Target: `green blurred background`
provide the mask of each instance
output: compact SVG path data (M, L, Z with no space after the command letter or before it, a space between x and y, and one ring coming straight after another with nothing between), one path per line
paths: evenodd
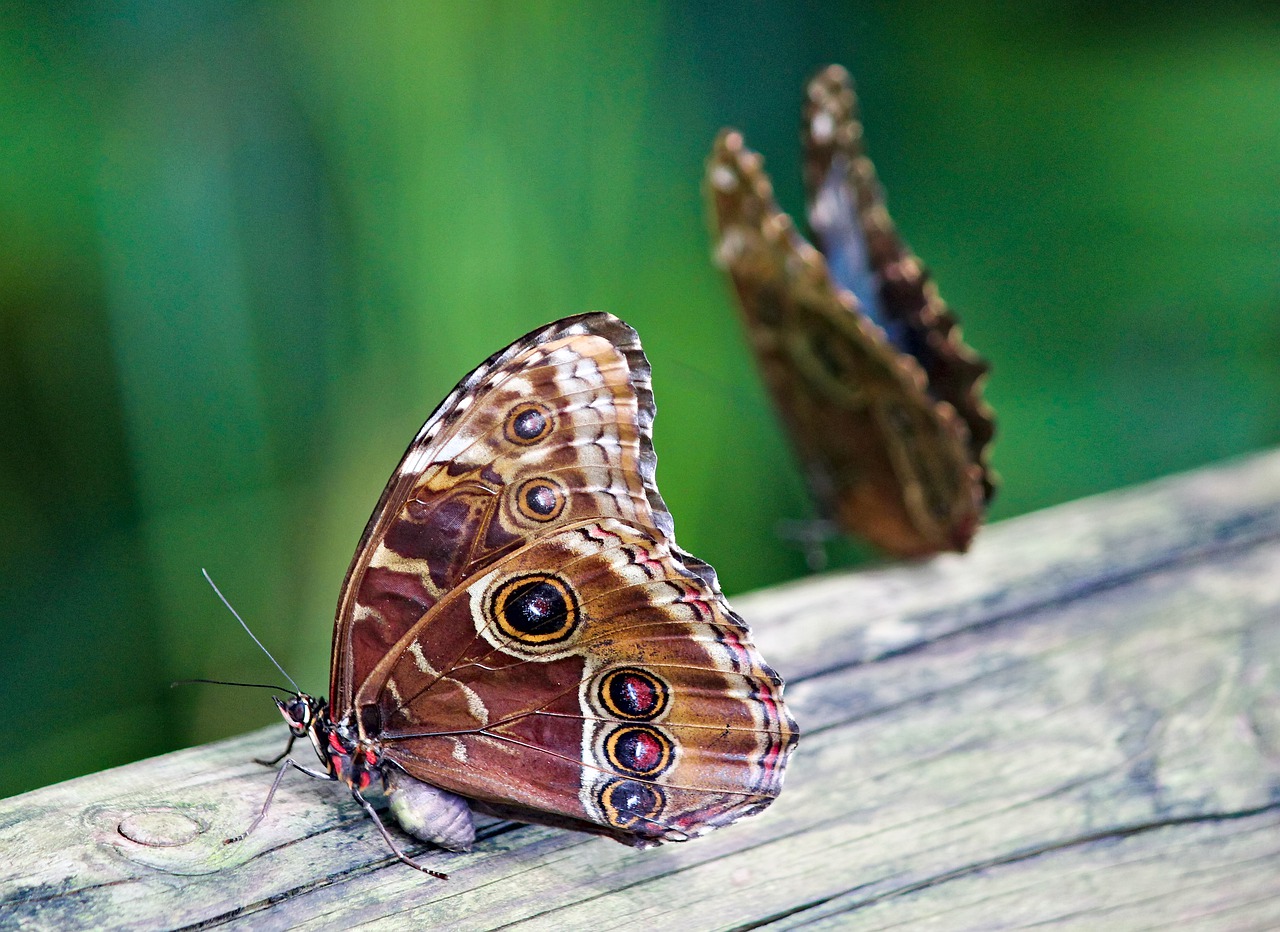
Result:
M784 207L799 209L798 108L804 79L831 60L850 65L859 83L870 143L896 218L995 371L988 392L1001 417L995 462L1004 479L996 519L1275 444L1280 438L1280 17L1273 3L927 2L669 4L121 2L5 4L0 12L0 398L5 440L0 457L0 701L17 746L0 772L0 796L276 720L265 694L208 687L167 688L173 678L279 678L202 583L205 566L305 688L325 691L333 603L354 544L389 472L420 423L458 378L495 349L546 320L601 307L638 327L655 369L661 485L687 548L714 563L731 595L802 575L803 558L774 538L777 519L808 513L803 490L745 351L726 286L711 265L699 187L704 156L718 127L736 124L766 157ZM860 551L843 548L837 562L854 566Z

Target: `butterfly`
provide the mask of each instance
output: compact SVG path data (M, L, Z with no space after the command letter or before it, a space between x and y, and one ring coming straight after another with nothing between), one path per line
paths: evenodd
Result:
M967 549L994 492L994 479L985 459L994 431L993 413L980 396L988 365L963 343L955 320L920 261L902 242L886 209L874 167L866 155L851 79L845 68L830 65L809 82L803 124L808 220L818 248L805 241L778 207L760 157L746 148L740 132L721 131L708 162L706 187L710 201L717 263L729 271L752 348L821 511L842 529L896 555L915 556Z
M758 654L746 625L726 603L713 568L676 545L672 518L655 485L650 369L635 331L616 317L598 312L568 318L536 330L491 357L461 381L423 425L391 477L362 535L342 588L334 627L329 701L299 692L277 703L291 739L309 738L325 770L314 772L286 759L266 803L290 767L345 784L402 861L434 875L399 849L368 799L382 791L399 825L416 837L456 851L469 849L474 839L473 808L503 817L595 832L639 848L686 840L763 809L778 795L798 731L782 700L783 682Z

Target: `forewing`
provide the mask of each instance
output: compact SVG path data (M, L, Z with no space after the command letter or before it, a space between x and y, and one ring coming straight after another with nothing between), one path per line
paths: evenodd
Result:
M365 682L355 700L361 725L376 732L387 759L417 778L527 820L577 825L641 846L692 837L763 808L777 795L798 730L783 705L781 681L756 652L747 628L702 570L653 529L614 519L597 519L561 529L524 546L440 601L403 638Z
M348 710L354 692L385 654L443 595L537 537L586 518L614 516L669 540L673 535L670 516L656 488L650 429L654 410L647 363L634 330L610 314L594 313L568 318L528 334L485 362L460 382L421 428L392 476L364 532L343 585L335 623L330 697L338 719Z

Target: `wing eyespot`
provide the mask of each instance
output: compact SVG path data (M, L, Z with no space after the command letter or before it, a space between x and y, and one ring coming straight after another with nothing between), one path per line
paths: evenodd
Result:
M553 521L561 515L567 502L568 496L564 488L557 482L549 478L538 477L525 480L515 491L515 499L516 509L521 516L529 520L541 523Z
M628 721L648 722L660 718L667 708L670 697L670 689L664 681L648 671L635 667L621 667L609 671L601 678L597 690L597 696L602 707L610 716Z
M557 574L531 573L511 577L493 589L488 600L486 616L507 639L527 647L540 647L559 644L569 639L577 629L581 620L577 596L572 586Z
M608 822L616 827L630 830L642 835L648 835L652 833L641 829L661 815L666 803L665 795L660 787L627 779L614 778L604 783L597 795L596 802Z
M630 776L652 778L662 773L670 767L675 757L675 746L671 739L657 729L647 725L628 725L616 729L606 736L603 745L604 754L609 764L620 772Z
M553 431L555 422L553 412L546 406L537 402L524 402L511 409L504 423L504 435L510 442L523 446L530 446L544 439Z

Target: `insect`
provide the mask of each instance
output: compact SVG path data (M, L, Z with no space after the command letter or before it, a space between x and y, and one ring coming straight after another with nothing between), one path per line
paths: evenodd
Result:
M472 808L505 817L595 832L639 848L689 839L763 809L778 795L798 731L782 700L783 681L759 656L746 626L727 604L712 568L675 544L673 522L655 484L650 371L635 331L611 314L589 313L544 326L498 352L461 381L418 432L384 490L358 545L341 591L334 627L329 701L298 692L277 704L294 740L307 737L325 769L315 772L285 758L253 831L289 768L340 781L375 821L399 859L427 873L435 873L407 856L384 826L368 797L384 791L391 812L408 834L450 849L467 850L474 840Z
M818 248L805 241L778 207L760 157L746 148L741 134L727 129L718 136L708 163L706 186L713 220L716 260L731 276L749 341L821 511L842 529L896 555L915 556L968 548L995 488L985 457L995 429L992 414L980 395L988 366L961 340L958 326L917 257L903 244L886 209L874 167L866 155L851 80L844 68L832 65L810 80L804 114L805 175L809 222Z

